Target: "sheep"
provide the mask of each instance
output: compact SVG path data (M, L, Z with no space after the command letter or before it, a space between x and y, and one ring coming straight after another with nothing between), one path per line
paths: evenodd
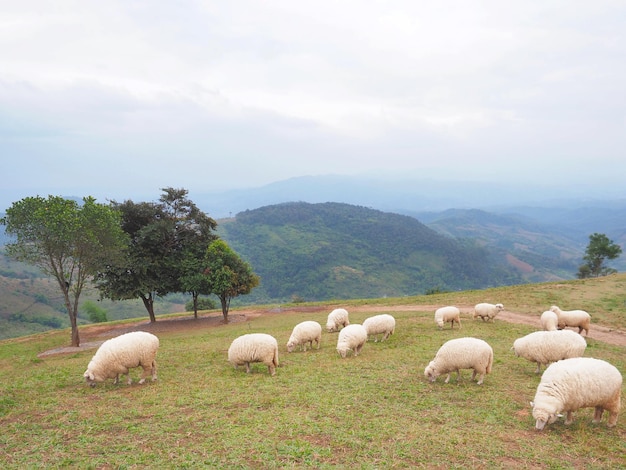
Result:
M493 362L493 350L489 344L483 340L471 337L465 337L450 340L443 344L438 351L433 359L424 370L424 376L433 383L440 374L448 374L444 383L449 383L451 372L457 371L457 382L460 378L460 369L473 369L472 379L473 381L478 373L480 376L477 384L482 385L485 374L491 373Z
M566 327L578 327L579 329L578 333L582 335L582 331L584 330L586 335L588 335L589 328L591 320L591 316L585 310L579 310L563 311L557 306L553 306L549 309L558 315L558 329L562 329Z
M339 331L340 327L345 327L349 325L349 316L348 311L342 308L332 310L328 316L326 327L327 331L330 332Z
M504 309L504 307L502 303L493 304L489 303L480 303L475 305L473 315L474 320L479 316L483 321L490 320L493 322L498 313Z
M552 311L548 310L543 312L540 318L540 322L541 326L544 331L553 331L557 330L558 322L558 317L556 313Z
M298 345L303 351L307 351L307 343L312 348L315 341L318 350L320 348L320 344L322 332L322 328L320 324L314 321L303 321L295 326L287 343L287 350L290 354Z
M583 355L587 345L585 339L580 335L570 330L557 330L553 331L537 331L515 340L512 349L516 356L520 356L532 362L537 362L537 367L535 373L539 373L541 369L541 365L547 365L552 362L564 359L579 357Z
M374 336L374 341L377 342L377 335L381 334L381 342L385 340L395 332L395 319L392 315L386 314L380 314L368 318L361 324L365 327L368 336Z
M451 328L455 327L453 326L456 321L461 328L460 317L460 312L459 308L452 306L447 306L442 308L436 309L434 319L441 330L446 322L451 322Z
M133 382L130 376L130 369L136 367L142 367L143 371L139 384L143 384L150 373L152 382L157 380L157 367L155 358L159 347L159 338L150 333L141 331L127 333L107 340L100 346L89 363L83 375L89 385L94 388L98 382L103 382L110 378L114 378L114 384L118 384L120 374L126 374L128 386Z
M352 349L354 356L358 356L363 346L366 342L368 337L367 332L364 326L360 324L352 324L343 328L339 333L337 345L337 352L340 354L341 358L346 358L347 352Z
M267 365L270 375L274 376L279 365L278 350L278 345L277 341L273 336L263 333L249 333L238 337L232 342L228 350L228 361L235 366L235 370L240 365L245 365L247 374L251 372L250 363L259 362Z
M567 412L565 423L567 426L573 422L573 412L581 408L595 407L593 423L600 423L604 410L609 410L608 427L612 427L616 425L620 409L622 381L622 376L616 367L605 361L592 358L570 358L553 363L544 372L538 385L534 399L531 403L533 417L536 421L535 428L540 431L548 424L554 423L561 412Z

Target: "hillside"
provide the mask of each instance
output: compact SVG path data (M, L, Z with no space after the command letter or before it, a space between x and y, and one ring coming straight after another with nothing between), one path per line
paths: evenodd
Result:
M285 203L242 212L234 218L219 221L218 232L240 255L250 263L261 278L261 285L249 296L258 301L288 301L299 298L307 301L413 295L429 291L475 289L489 286L517 284L522 280L518 271L509 264L504 256L495 256L487 249L470 240L459 241L439 234L412 217L383 212L363 207L337 203Z
M584 355L611 362L624 375L626 361L623 329L626 274L594 279L513 286L410 297L329 302L285 307L261 306L233 310L231 323L223 323L218 312L204 312L198 320L177 315L152 325L140 320L81 327L82 348L67 348L66 331L56 331L13 340L0 341L0 425L2 429L3 469L44 468L352 468L357 461L360 468L569 468L625 468L624 444L626 429L623 420L608 428L606 412L599 423L593 423L594 408L576 410L573 424L565 425L562 417L539 433L529 405L541 380L534 364L510 352L514 340L537 329L540 312L552 303L592 311L593 320ZM139 385L140 369L131 369L132 384L104 382L91 389L82 376L98 345L110 337L137 329L151 331L159 337L158 380ZM360 323L377 312L393 314L398 326L388 341L367 341L359 355L341 359L336 350L338 334L323 331L320 349L287 353L286 344L294 326L305 319L324 323L330 309L340 305L348 309L352 323ZM485 339L494 350L493 370L479 387L465 368L445 383L443 375L431 383L424 376L424 370L444 342L464 335ZM227 350L234 339L249 332L264 332L278 339L280 367L272 378L264 364L253 363L250 375L228 363ZM454 303L463 308L462 328L439 330L433 321L433 306ZM470 319L471 305L483 300L504 302L505 310L493 323ZM524 321L510 323L508 315L523 317ZM611 333L612 342L600 333Z

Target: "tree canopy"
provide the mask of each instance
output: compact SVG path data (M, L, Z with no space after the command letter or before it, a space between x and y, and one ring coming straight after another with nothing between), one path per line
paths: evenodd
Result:
M243 260L222 240L219 239L212 242L207 249L205 259L206 267L204 271L208 291L218 296L220 300L224 321L228 322L228 315L231 299L237 296L247 294L255 287L259 284L259 277L253 273L250 265Z
M586 249L583 259L585 263L579 267L577 278L581 278L597 277L602 276L616 272L616 270L605 265L605 261L618 258L622 252L622 248L611 240L604 234L593 233L589 238L589 243Z
M194 270L200 272L201 266L188 262L195 258L202 259L210 242L216 238L214 231L217 225L215 221L202 212L187 196L188 191L184 189L164 188L158 203L149 202L135 203L130 200L120 203L111 203L122 214L122 227L129 237L129 244L126 257L122 263L112 264L100 274L97 285L103 297L118 300L140 298L149 314L151 322L155 322L154 301L156 296L164 296L169 293L193 291L189 283L183 281L193 275Z
M1 221L6 227L6 232L16 237L16 242L7 244L6 249L9 257L39 267L43 273L56 279L63 296L70 320L71 328L71 346L79 346L80 342L77 321L79 298L87 280L102 270L105 265L120 258L126 245L126 237L120 226L119 213L109 206L96 203L93 197L84 197L82 205L75 201L56 196L40 197L26 197L12 204Z

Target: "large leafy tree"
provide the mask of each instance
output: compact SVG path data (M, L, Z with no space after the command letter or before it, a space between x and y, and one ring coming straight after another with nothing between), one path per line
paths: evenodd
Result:
M585 263L579 267L578 278L585 278L602 276L616 272L616 270L605 265L605 261L616 259L622 252L622 248L611 240L604 234L593 233L589 238L589 243L586 249L583 259Z
M217 239L211 243L206 251L206 255L205 259L206 265L204 272L208 286L208 290L219 297L221 305L224 321L228 323L228 314L232 298L249 293L255 287L259 284L259 277L253 273L251 266L239 257L223 240Z
M159 201L138 203L128 200L123 203L111 203L122 213L122 228L128 235L130 240L126 258L123 263L111 264L99 276L97 285L103 297L118 300L141 298L152 322L155 322L154 301L157 296L164 296L172 292L186 292L188 288L182 281L194 267L189 265L186 261L195 257L202 259L210 242L216 238L214 231L217 225L215 221L202 212L187 196L187 189L164 188ZM196 270L200 271L201 267L195 266Z
M77 323L79 299L86 282L102 269L104 265L120 258L127 243L125 235L121 228L119 213L109 206L96 203L95 199L91 197L84 198L82 203L56 196L38 197L26 198L12 204L1 221L6 227L6 233L16 236L16 241L7 245L7 253L11 258L37 266L46 274L56 279L63 296L70 320L71 328L71 346L80 346L80 341Z

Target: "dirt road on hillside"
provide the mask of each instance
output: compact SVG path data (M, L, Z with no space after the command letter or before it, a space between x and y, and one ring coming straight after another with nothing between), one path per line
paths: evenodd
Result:
M221 313L210 313L196 318L190 317L159 319L154 324L147 321L139 321L135 323L125 323L121 325L93 325L82 327L80 331L81 341L80 347L60 347L40 353L37 357L44 357L52 355L73 353L84 350L95 349L107 339L127 332L140 330L154 333L191 330L215 327L223 324L223 318ZM267 309L245 309L232 311L229 315L229 323L246 321L263 315L288 314L293 313L331 311L332 307L302 307ZM600 341L615 345L626 347L626 331L613 329L592 324L590 328L588 337ZM396 311L411 311L422 312L430 310L434 311L439 306L429 305L372 306L363 305L350 307L350 313L380 313ZM505 310L499 313L495 320L534 326L540 328L539 317ZM482 321L470 319L474 306L461 307L462 321Z

